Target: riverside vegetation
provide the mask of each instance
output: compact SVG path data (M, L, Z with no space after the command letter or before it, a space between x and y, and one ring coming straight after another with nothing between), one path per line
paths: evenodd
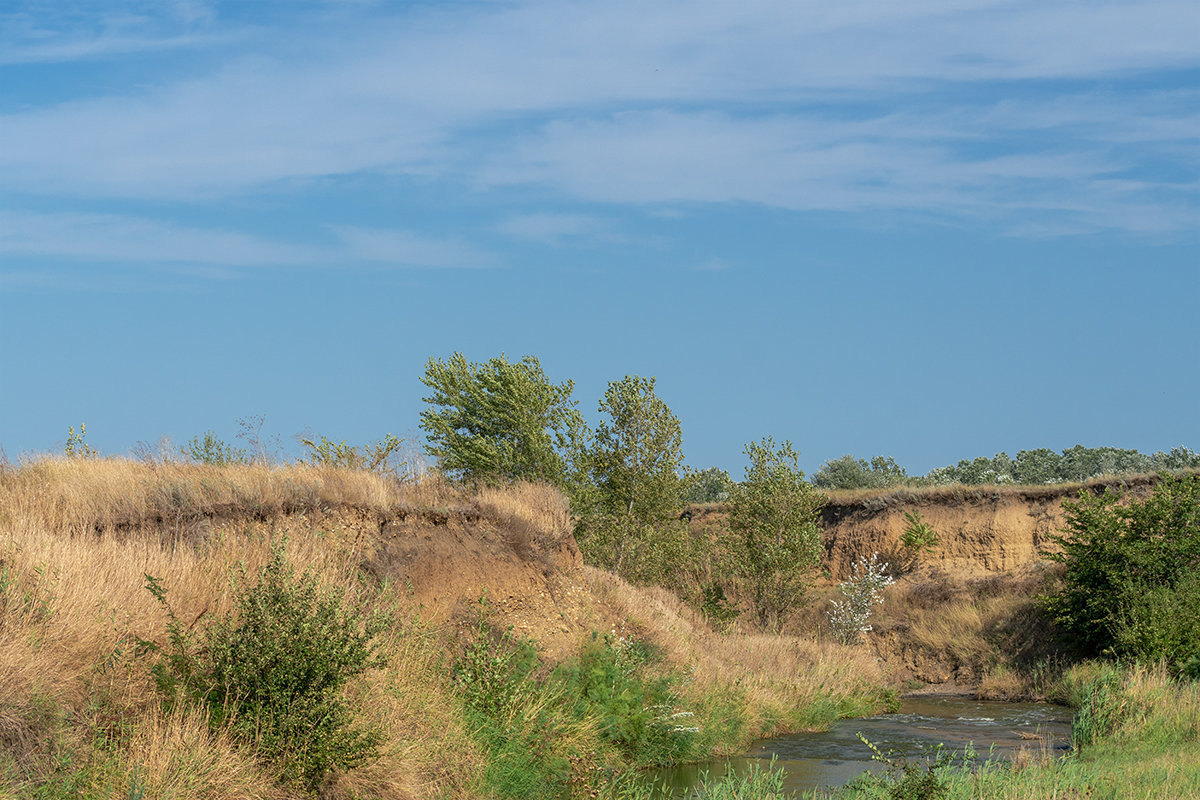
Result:
M766 438L747 446L750 467L740 483L718 470L692 472L683 467L680 425L647 378L614 380L598 406L602 422L592 431L571 401L572 383L550 384L536 358L474 364L457 355L429 361L423 381L432 391L422 423L440 470L424 474L392 435L362 447L306 434L303 464L273 463L252 421L244 451L207 432L179 453L133 461L99 456L72 427L65 455L0 466L0 797L185 798L647 797L651 794L636 768L740 751L754 737L815 727L893 707L899 679L880 660L887 637L976 666L982 693L1065 701L1077 707L1074 751L1065 759L1043 752L1012 763L888 760L889 770L833 793L845 797L1200 797L1199 617L1200 478L1164 475L1147 498L1086 490L1069 510L1067 527L1048 552L1049 568L1006 577L958 579L922 568L940 535L914 510L889 574L874 556L841 584L821 570L821 492L797 469L793 446ZM778 774L769 768L707 781L706 797L780 797ZM721 496L728 522L717 531L687 525L684 500ZM429 548L451 555L448 574L420 559ZM896 463L881 459L866 469L895 477Z

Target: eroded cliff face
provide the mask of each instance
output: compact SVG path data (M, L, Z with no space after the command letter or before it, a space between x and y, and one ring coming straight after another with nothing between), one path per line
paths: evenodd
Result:
M917 511L939 536L939 544L921 555L921 564L956 574L980 574L1010 571L1038 561L1041 550L1054 548L1053 537L1060 534L1067 524L1064 502L1077 499L1081 491L1100 493L1109 488L1138 497L1147 495L1158 477L1140 476L1129 479L1097 480L1086 485L1030 487L950 487L868 494L835 493L823 510L822 539L826 552L825 565L836 580L848 576L855 561L877 553L890 563L903 563L907 557L899 541L907 525L906 513ZM718 505L690 507L685 513L694 529L715 537L727 522L724 508Z
M905 514L916 510L939 536L939 543L920 556L922 563L959 574L1009 571L1038 560L1041 550L1054 548L1053 538L1064 530L1067 520L1064 502L1078 498L1081 487L1041 487L958 487L921 491L906 491L848 499L833 498L823 511L823 535L828 569L836 578L848 575L854 562L877 552L889 560L904 559L900 538L908 524ZM1090 482L1082 491L1101 493L1108 487L1139 496L1147 494L1156 480L1152 475L1129 480Z

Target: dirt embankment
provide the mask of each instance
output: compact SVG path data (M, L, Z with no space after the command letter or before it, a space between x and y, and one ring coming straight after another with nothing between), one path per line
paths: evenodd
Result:
M939 544L922 555L922 563L957 574L1006 572L1037 561L1041 549L1054 546L1051 538L1061 533L1067 522L1063 502L1077 499L1081 490L1101 494L1106 488L1139 497L1146 496L1159 479L1155 474L1094 480L1084 484L1036 486L957 486L877 492L834 492L823 510L821 524L826 566L834 578L845 578L856 561L878 552L883 559L898 563L906 557L899 541L908 523L905 515L916 510L939 536ZM727 524L722 504L690 506L683 515L697 533L715 534Z
M835 495L823 511L823 539L828 567L835 578L847 575L856 561L877 552L891 561L905 558L899 541L908 524L906 513L917 511L939 536L939 543L921 556L922 563L959 574L1009 571L1037 561L1041 550L1053 546L1053 537L1061 533L1066 524L1064 502L1078 498L1081 489L1099 494L1109 487L1144 496L1157 480L1157 476L1140 476L1128 479L1095 481L1086 485L1031 487L950 487L933 490L899 492L841 499Z

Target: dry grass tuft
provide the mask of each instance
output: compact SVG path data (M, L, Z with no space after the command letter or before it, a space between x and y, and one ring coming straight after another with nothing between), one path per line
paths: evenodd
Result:
M767 736L796 728L796 711L861 698L875 697L884 682L878 662L864 649L798 637L736 632L721 635L712 630L701 616L665 589L636 587L608 572L587 567L585 577L599 601L629 627L628 633L647 636L666 651L669 661L691 667L692 681L687 690L694 699L708 693L728 692L734 687L743 694L750 735Z
M167 714L154 707L143 716L130 738L123 759L131 795L139 787L146 797L174 797L198 800L284 800L299 796L280 788L275 781L275 776L238 748L225 732L213 733L203 712L195 709L178 708Z

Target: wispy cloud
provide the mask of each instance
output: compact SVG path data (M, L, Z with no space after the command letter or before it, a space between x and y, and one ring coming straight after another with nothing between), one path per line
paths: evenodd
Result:
M246 36L246 48L233 48L204 74L80 99L54 100L0 116L0 185L29 194L198 201L255 191L298 196L309 179L365 175L412 176L499 192L520 184L548 188L564 199L624 204L752 203L796 210L911 211L995 222L1021 231L1020 207L1061 215L1060 229L1142 229L1145 216L1188 227L1200 202L1196 189L1176 176L1194 173L1200 137L1200 98L1177 77L1200 69L1200 4L1187 0L1122 0L1101 4L1023 0L872 0L851 4L788 0L559 3L534 1L409 6L398 12L373 3L302 4L304 14L332 14L329 30L298 14L226 21L222 6L182 3L161 14L136 4L46 30L29 10L7 29L25 60L158 47L198 46L209 37ZM559 243L604 235L588 217L560 214L510 217L499 228L508 236ZM363 252L404 253L412 243L355 238ZM1160 91L1144 88L1161 71Z
M332 227L333 240L328 243L299 244L236 231L197 227L132 216L110 214L42 213L0 211L0 254L40 259L69 259L84 263L112 263L201 268L294 266L315 267L342 267L348 265L379 264L412 267L475 267L494 263L490 255L461 241L441 239L405 230L350 227ZM224 270L202 274L228 276Z
M409 266L438 267L481 267L493 265L494 260L489 254L461 240L448 240L429 237L411 231L355 227L336 227L335 231L344 243L352 257L360 261Z
M497 231L509 237L546 244L559 245L575 241L625 241L625 237L615 233L609 221L595 215L540 212L510 216L495 227Z
M311 249L239 232L191 227L136 217L111 214L39 213L0 211L0 253L51 258L68 258L99 261L244 265L314 264L317 260Z

